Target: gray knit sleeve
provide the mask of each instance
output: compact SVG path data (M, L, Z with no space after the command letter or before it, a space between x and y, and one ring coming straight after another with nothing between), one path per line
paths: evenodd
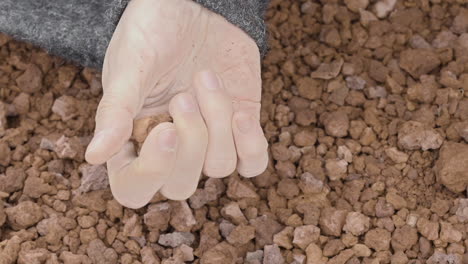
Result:
M51 54L58 55L82 65L101 69L106 50L119 19L129 0L0 0L0 31L16 39L32 43L47 50ZM262 54L266 49L266 38L263 14L268 0L193 0L209 9L223 16L232 23L240 27L256 41Z

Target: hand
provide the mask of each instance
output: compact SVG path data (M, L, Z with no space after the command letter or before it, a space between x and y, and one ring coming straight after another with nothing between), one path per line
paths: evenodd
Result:
M87 150L86 158L89 163L96 164L107 162L111 189L116 199L125 206L135 208L144 206L158 190L169 199L178 200L186 199L195 192L201 172L210 177L224 177L230 175L236 168L240 174L246 177L256 176L264 171L268 163L267 144L259 122L261 89L260 64L259 50L255 43L247 34L218 15L189 0L132 0L126 9L114 33L105 57L103 71L103 97L97 110L95 135ZM147 116L160 114L169 111L175 123L163 123L154 128L144 143L138 158L129 139L133 128L133 120Z

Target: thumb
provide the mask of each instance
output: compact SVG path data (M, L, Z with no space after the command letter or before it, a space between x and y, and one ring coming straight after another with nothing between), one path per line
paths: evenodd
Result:
M125 89L111 89L107 92L105 92L99 104L96 115L96 127L94 136L87 149L85 157L90 164L103 164L119 151L130 138L133 128L133 120L137 112L138 102L135 97L136 92L131 94L129 86Z

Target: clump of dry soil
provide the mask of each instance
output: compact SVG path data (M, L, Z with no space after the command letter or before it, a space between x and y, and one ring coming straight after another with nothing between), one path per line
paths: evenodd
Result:
M169 201L157 194L146 208L135 210L123 208L113 198L109 190L105 166L90 166L84 162L83 154L94 127L93 117L101 92L100 75L89 69L80 69L31 46L0 35L0 263L131 264L175 263L320 264L406 264L468 264L468 202L466 191L468 183L468 12L463 0L298 0L290 1L272 0L267 15L270 33L270 51L263 61L263 92L261 122L270 145L271 162L267 171L257 178L245 179L235 173L226 179L203 179L195 195L185 202ZM133 136L138 143L155 120L147 120Z

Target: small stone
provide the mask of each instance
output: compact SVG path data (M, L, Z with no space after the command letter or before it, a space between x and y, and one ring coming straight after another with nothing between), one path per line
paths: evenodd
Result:
M444 242L452 243L456 243L462 240L462 233L458 230L453 227L453 225L447 222L441 221L440 223L441 227L440 234L440 240Z
M24 169L20 168L10 167L8 167L4 175L0 173L0 191L7 193L12 193L20 190L23 189L24 183L26 176Z
M426 264L461 264L466 262L462 262L461 258L459 255L455 254L445 254L441 252L437 251L435 251L433 255L427 260Z
M245 264L262 264L263 260L263 250L256 250L258 251L251 252L247 252L247 254L245 257Z
M385 98L386 98L388 94L386 89L382 86L370 86L367 91L366 89L366 94L370 99Z
M247 224L247 220L241 210L237 202L231 202L223 207L221 210L221 214L228 220L231 221L237 225L243 224Z
M322 92L322 87L320 82L309 77L304 77L300 79L299 79L297 83L298 92L301 97L311 100L316 100L321 98Z
M353 246L352 249L354 252L355 256L360 257L368 257L370 256L372 252L366 245L362 244L357 244Z
M364 27L368 27L371 22L373 21L377 21L378 19L372 12L362 9L359 10L360 18L360 22Z
M67 251L63 251L60 255L59 259L65 264L76 264L87 263L91 261L88 257L89 256L78 254L74 254L71 252Z
M341 160L329 159L328 161L327 159L325 166L328 178L332 181L335 181L344 178L346 175L348 164L345 160Z
M323 209L322 210L319 222L321 229L324 234L339 237L341 233L341 231L345 223L347 214L347 211L343 210L336 209L331 207L327 207Z
M22 202L13 207L7 208L4 210L8 217L8 221L13 229L17 230L24 229L34 225L40 221L43 217L43 213L39 205L30 201L26 201Z
M52 108L52 112L60 116L63 122L64 121L65 122L72 119L78 115L79 114L77 106L78 103L76 99L70 96L64 95L55 100L53 105Z
M186 201L175 201L171 202L171 216L170 223L172 227L174 227L177 231L182 232L190 232L192 227L197 223L192 211L189 207Z
M317 138L316 134L309 130L302 130L295 134L294 137L294 144L299 147L303 147L312 146L316 143Z
M468 220L468 199L458 199L458 207L456 213L457 216L460 222L467 222Z
M429 73L436 68L441 64L439 57L433 51L425 49L408 49L401 52L400 57L400 67L406 71L410 74L415 78L419 78L421 75ZM391 1L397 1L395 0L388 0Z
M363 234L369 230L370 226L370 218L358 212L351 212L347 214L346 218L346 222L343 228L344 231L352 234L355 236L359 236Z
M279 246L286 249L290 249L293 247L292 242L292 240L293 232L294 228L289 226L287 227L286 227L281 231L273 236L273 242Z
M281 264L285 263L285 261L278 246L279 245L274 244L272 245L266 245L264 248L264 253L263 264Z
M347 147L343 145L342 145L340 146L339 146L337 151L338 157L339 159L344 160L348 163L351 163L353 160L353 155L350 149Z
M228 185L227 194L228 197L236 200L246 198L259 199L259 197L257 193L253 190L248 185L237 179L231 177L231 178Z
M345 246L343 242L339 239L330 239L325 245L323 249L323 255L326 257L332 257L338 254L343 250L345 249Z
M18 114L22 114L20 115L26 114L29 112L30 108L30 95L29 95L25 93L20 93L13 101L13 105L15 108Z
M336 111L331 113L327 113L324 117L323 122L326 131L328 135L335 137L345 137L348 133L349 126L350 124L349 119L346 113L341 111Z
M310 173L306 172L301 175L300 180L299 188L301 189L304 194L312 194L321 193L323 189L324 185L323 181L320 180L315 177Z
M276 233L280 232L283 228L283 226L269 216L265 215L264 215L251 220L250 219L250 224L255 227L256 233L256 243L261 247L262 247L268 244L272 244L273 242L273 237Z
M340 72L344 62L345 61L341 58L329 63L322 63L316 71L312 72L311 76L312 78L321 79L327 80L335 78Z
M38 146L42 149L44 149L52 151L55 149L55 142L48 138L45 137L41 139L40 146Z
M303 225L305 226L296 227L294 231L293 244L304 250L308 247L309 244L314 243L319 239L320 234L320 230L317 226L311 225Z
M81 184L77 192L85 193L86 192L100 190L108 188L109 184L108 176L106 167L103 165L94 165L84 164L79 167L79 169L82 175L81 180Z
M145 247L143 247L140 251L141 259L143 264L156 264L160 263L159 257L155 254L153 249L151 247L147 246Z
M406 163L409 157L406 153L400 151L395 147L392 147L385 149L385 153L393 162L398 163Z
M418 35L413 35L409 40L410 47L414 49L432 49L431 44L428 43L422 36Z
M263 250L256 250L258 251L251 252L247 252L245 259L245 264L262 264L263 260Z
M349 9L354 12L358 12L361 9L366 9L369 4L369 0L344 0L345 3L348 8Z
M338 264L345 263L351 258L354 256L354 251L350 249L348 249L341 251L339 254L328 261L328 264Z
M386 201L390 204L392 205L395 210L399 210L407 207L407 203L405 199L399 195L394 192L388 192L386 196Z
M24 185L24 189L23 190L25 194L32 198L39 198L44 194L50 194L54 192L54 188L48 184L44 182L44 180L38 177L33 176L29 176L26 180Z
M394 264L405 264L409 262L408 258L404 252L402 251L396 251L391 257L391 263Z
M417 222L417 228L420 234L429 240L433 241L438 239L439 237L439 223L428 220L424 218L420 218Z
M382 218L389 217L393 215L395 211L393 206L384 199L379 199L376 204L375 209L375 213L377 217Z
M83 145L82 145L80 140L76 137L69 138L65 136L63 136L57 140L54 147L54 151L60 159L82 159L82 158L84 151Z
M49 218L44 219L39 222L38 223L36 227L39 234L44 237L47 242L52 245L59 245L63 242L61 241L64 236L68 234L68 232L61 226L60 221L61 221L60 217L58 217L54 215L53 215Z
M455 123L455 128L459 135L468 143L468 121L463 121L465 122L460 122L456 124Z
M183 261L184 262L190 262L194 260L193 250L194 249L184 244L182 244L182 245L175 249L174 252L175 259L179 259Z
M402 125L398 131L398 141L400 145L404 148L408 150L412 150L421 149L424 151L431 149L439 149L443 142L443 138L435 130L430 128L426 128L424 124L416 121L407 121Z
M375 228L377 229L373 229L366 233L364 240L365 245L377 251L383 251L388 250L390 246L391 236L390 232L384 229L380 228Z
M457 36L451 32L449 31L443 31L439 33L438 33L436 37L432 42L432 46L437 49L440 49L449 47L457 40Z
M99 239L94 239L96 240L91 241L86 249L87 255L89 256L93 263L108 264L113 264L117 263L118 256L116 252L113 248L107 248L103 242Z
M141 219L139 215L135 214L130 217L124 220L124 225L122 229L122 235L130 237L140 237L144 234L142 234L142 230Z
M0 165L5 167L9 165L11 161L11 150L8 144L9 143L3 142L5 141L0 141Z
M175 232L171 233L165 234L160 234L158 242L160 245L167 246L174 248L175 248L183 244L190 246L194 241L196 237L192 234L187 232Z
M18 259L18 264L41 263L44 263L49 257L50 254L49 251L43 248L39 248L37 249L23 249L19 252Z
M18 86L23 92L31 94L39 91L42 87L42 81L43 75L39 67L34 64L28 64L26 68L25 72L16 79L16 82Z
M397 228L393 233L391 243L393 249L397 251L401 250L402 251L408 250L414 245L418 242L418 236L416 228L411 227L407 225L405 225L400 228Z
M219 229L221 233L221 235L225 238L227 238L232 231L236 228L236 226L230 222L223 219L219 225Z
M306 248L307 264L324 264L328 262L326 261L328 260L324 259L323 254L321 248L314 243L312 243Z
M461 143L449 142L445 142L441 149L440 148L439 157L436 163L435 170L437 176L437 180L450 190L457 193L465 191L468 184L468 145Z
M226 242L222 242L212 247L205 252L202 256L200 262L202 264L214 264L225 263L234 264L237 259L237 249Z
M460 34L467 33L468 31L468 10L462 8L458 14L453 20L453 25L452 23L451 30L455 33Z
M375 13L378 18L385 18L394 8L397 1L398 0L380 0L375 4L374 9Z
M255 238L255 228L251 226L241 225L239 225L232 230L226 238L229 243L236 246L246 245L249 241Z

